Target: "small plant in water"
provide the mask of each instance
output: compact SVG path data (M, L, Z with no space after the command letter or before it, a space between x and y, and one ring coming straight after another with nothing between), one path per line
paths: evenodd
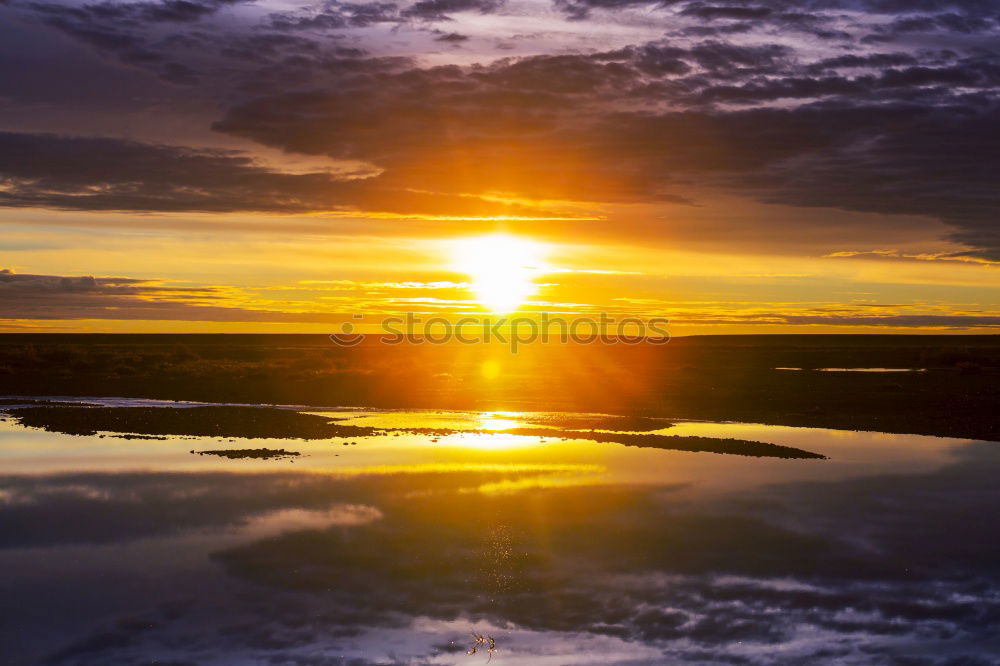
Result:
M470 636L474 641L473 645L467 650L467 655L475 655L481 650L485 648L489 656L487 662L488 664L492 659L494 653L497 652L496 643L494 637L481 635L474 633L470 633Z

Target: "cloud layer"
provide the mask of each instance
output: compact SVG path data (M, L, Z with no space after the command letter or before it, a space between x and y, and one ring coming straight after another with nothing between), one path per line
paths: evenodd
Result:
M15 20L3 29L40 24L117 64L151 72L169 88L189 88L225 111L204 121L220 133L294 153L352 161L347 173L288 173L262 166L244 153L194 149L125 139L75 137L72 126L56 134L0 134L3 205L97 210L302 212L346 210L413 215L546 215L533 203L518 211L476 198L494 194L515 200L694 203L714 189L773 203L937 218L953 226L952 238L980 257L998 258L998 152L984 148L1000 142L997 94L1000 64L994 48L1000 17L990 3L817 0L804 4L778 0L700 1L562 0L516 8L495 0L423 0L413 3L324 1L291 11L230 1L67 4L13 1L3 10ZM508 19L525 14L541 16L557 46L546 53L536 36L507 29ZM573 48L572 35L583 26L596 32L595 49ZM662 33L658 39L632 25L639 11ZM497 18L493 32L468 29L487 13ZM389 28L417 40L406 48L394 44ZM14 106L28 92L15 87L7 93ZM528 53L503 56L519 44L529 44ZM457 55L432 57L442 44Z

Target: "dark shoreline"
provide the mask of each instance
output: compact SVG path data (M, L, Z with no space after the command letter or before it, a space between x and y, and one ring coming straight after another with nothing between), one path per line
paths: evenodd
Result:
M354 348L335 347L324 335L134 335L0 334L0 395L46 396L63 395L148 398L233 403L484 410L588 412L664 418L747 422L1000 440L1000 336L869 335L717 336L679 338L666 345L602 346L529 345L515 354L501 345L406 345L390 347L371 339ZM808 370L825 367L927 368L926 372L888 373L827 373ZM498 378L484 379L481 368L488 362L501 368ZM806 367L802 372L776 371L780 367Z
M163 407L69 407L56 405L12 408L8 413L20 425L63 434L86 436L107 433L126 438L162 438L169 435L219 438L327 440L338 438L358 438L406 433L436 438L454 434L483 432L475 429L402 427L379 428L341 424L330 417L301 413L291 410L264 407L212 406L175 408ZM504 429L505 434L546 439L576 439L644 448L792 459L825 459L823 455L794 447L741 439L644 433L587 431L543 426ZM238 449L251 454L230 455L223 451L202 451L197 453L237 457L282 457L269 449ZM284 455L299 455L279 450Z

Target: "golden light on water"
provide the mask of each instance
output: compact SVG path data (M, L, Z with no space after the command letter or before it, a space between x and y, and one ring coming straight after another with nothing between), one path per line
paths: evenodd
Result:
M455 448L482 451L502 451L533 448L540 446L542 442L541 438L507 434L502 431L483 431L457 434L447 437L441 438L438 444Z
M454 447L484 451L496 451L531 448L538 446L541 442L541 438L507 434L504 431L529 425L518 418L522 415L516 412L486 412L479 416L478 432L467 432L444 438L440 441Z
M534 280L550 269L545 262L546 246L538 242L502 233L457 240L452 247L454 268L468 275L471 282L471 289L480 305L494 314L508 314L517 310L539 290Z
M518 418L520 414L516 412L490 412L481 414L479 428L483 430L492 431L501 431L525 426L526 424Z

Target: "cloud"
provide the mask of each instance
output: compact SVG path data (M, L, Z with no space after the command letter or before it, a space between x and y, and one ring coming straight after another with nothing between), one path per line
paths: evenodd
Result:
M191 286L166 283L161 280L117 277L72 276L21 274L3 268L0 272L0 319L5 327L18 327L28 320L59 320L174 321L338 324L350 319L350 313L368 312L372 316L365 322L374 330L384 314L417 311L462 309L470 306L467 283L442 280L426 282L311 281L289 286L272 286L255 290L223 285ZM273 292L299 292L292 300Z
M170 55L154 44L150 32L163 26L194 24L244 0L162 0L158 2L119 3L106 1L76 5L53 2L14 2L15 7L26 10L43 21L47 25L94 48L101 53L131 65L149 68L157 71L163 80L182 85L197 83L197 76L187 65L169 61Z
M418 18L424 20L450 20L450 15L462 12L477 12L481 14L495 13L504 4L504 0L419 0L403 11L402 16L410 18Z
M896 19L886 25L874 26L874 32L862 38L862 43L884 43L896 41L914 34L948 32L968 35L996 30L998 26L997 18L991 17L951 12L933 15L911 15Z
M659 40L602 37L588 52L570 42L538 47L542 55L493 59L489 44L513 38L499 22L494 39L466 40L472 33L426 25L467 13L523 12L493 0L423 0L413 3L323 1L291 11L266 12L253 24L234 19L240 3L73 5L58 3L15 3L15 9L131 67L149 69L167 83L186 85L212 109L225 108L212 127L221 133L292 153L327 156L371 165L367 177L290 173L257 165L245 155L96 139L35 137L38 166L3 160L2 204L97 210L317 212L323 210L401 215L558 217L532 201L575 201L589 204L696 204L718 192L789 206L935 218L952 226L950 240L970 246L969 256L1000 257L1000 233L996 229L998 158L983 147L996 142L1000 59L987 45L1000 26L987 4L942 1L834 0L742 2L579 0L557 4L573 19L590 21L587 31L613 25L605 14L643 5L665 35ZM373 29L421 31L424 45L455 44L479 64L430 64L419 57L420 46L370 36ZM102 153L104 175L87 179L81 151L84 146ZM864 39L879 34L896 35L891 48ZM57 172L59 153L80 173ZM934 28L934 40L919 38L921 25ZM801 226L827 224L804 214ZM799 35L776 44L774 33ZM127 177L136 163L143 182Z
M656 0L554 0L554 6L567 14L568 18L575 20L583 20L589 18L593 9L612 11L641 6L653 6L661 4ZM663 4L668 5L676 3L666 0Z
M1000 315L978 314L880 314L869 315L837 312L789 313L781 311L725 314L707 311L703 314L687 311L671 318L672 323L679 325L743 325L807 327L811 326L861 328L865 327L902 330L912 329L967 330L1000 328Z
M281 304L251 297L240 290L222 286L179 286L164 284L158 280L115 277L70 276L19 274L5 268L0 274L0 320L74 320L81 319L228 322L331 322L343 318L333 312L317 308L306 311L285 311Z
M739 20L760 19L770 16L774 10L765 6L726 6L704 5L693 3L683 9L680 13L711 21L717 19L735 19Z
M773 203L898 215L930 215L954 226L953 240L972 245L984 257L1000 252L995 225L1000 196L994 185L1000 171L1000 159L980 147L1000 140L994 91L1000 79L1000 67L989 61L956 62L945 66L889 66L909 60L888 54L866 59L826 59L817 64L827 74L811 76L784 46L749 47L707 42L686 49L655 43L587 55L545 56L502 60L488 66L403 69L372 80L350 78L336 91L263 97L232 108L215 129L287 151L363 160L382 168L386 182L438 192L481 192L488 188L528 198L616 202L691 201L690 185L723 189ZM879 67L878 73L840 73L857 68ZM667 97L674 108L656 108ZM797 106L774 104L795 99Z
M504 0L420 0L405 7L393 2L341 2L337 0L326 0L295 11L271 13L268 20L270 27L277 30L343 30L353 28L364 28L380 24L402 25L415 21L451 21L451 15L464 12L474 12L482 14L494 13L504 5Z
M233 151L203 150L107 138L68 137L55 135L0 132L0 206L54 208L58 209L174 212L178 211L294 213L325 212L373 212L415 216L428 215L468 216L553 214L536 207L456 195L444 195L385 184L367 171L346 174L281 172L258 164L248 155Z
M839 251L831 253L825 256L833 258L846 258L871 260L906 261L953 262L972 264L990 267L1000 267L1000 261L996 261L968 255L967 253L909 253L896 250L864 250L862 251Z
M456 44L454 45L460 44L469 40L469 36L458 33L450 32L452 33L442 33L435 37L435 41Z
M618 297L605 309L616 312L619 305L630 314L650 317L657 316L669 316L672 325L685 327L689 326L800 327L911 329L967 330L980 329L986 331L1000 327L1000 315L995 308L963 307L929 304L921 302L905 302L887 303L856 301L843 303L831 302L784 303L764 302L743 302L738 304L714 301L694 302ZM868 253L841 252L827 256L841 258L851 257L870 258ZM903 260L899 255L887 256L880 253L873 256L886 260ZM982 260L963 258L965 263L982 265ZM929 256L909 261L934 260ZM753 277L803 277L758 275Z
M448 471L350 476L284 472L100 473L6 475L0 479L0 546L26 579L10 586L7 598L45 603L93 595L96 572L135 582L140 621L73 627L33 621L22 603L5 604L0 613L7 624L40 634L55 663L134 663L152 651L178 663L220 660L320 663L330 654L387 664L428 661L435 645L488 626L503 650L577 664L583 651L605 663L731 663L749 664L858 663L988 663L995 652L992 620L1000 611L997 593L999 537L992 528L999 495L1000 452L990 441L939 444L929 469L911 465L843 472L843 478L759 485L725 493L699 493L684 485L620 484L519 490L494 495L467 491L483 482L536 478L540 471ZM181 546L213 549L210 571L228 574L224 586L170 554ZM67 563L57 587L39 586L39 576L51 576L53 564ZM156 589L145 586L151 566L158 572ZM202 550L189 550L194 561L205 561ZM102 555L114 551L113 572ZM95 543L104 549L70 547Z
M345 480L333 487L320 479L311 479L288 473L248 474L236 475L221 472L192 474L146 473L109 475L84 473L48 476L0 476L4 493L0 508L0 522L4 527L0 550L85 544L120 543L138 539L196 532L204 529L225 530L263 524L267 516L290 509L321 511L339 507L364 509L358 505L342 504L344 497L370 495L361 483ZM171 510L156 520L149 520L148 505L171 506ZM280 521L275 521L274 527L281 528ZM369 485L379 486L376 480Z
M385 312L387 307L393 312L405 312L415 308L426 311L429 302L440 301L450 308L469 301L399 297L398 292L453 292L460 298L466 298L465 284L448 282L413 282L383 283L342 281L299 286L298 290L311 292L315 299L275 300L262 293L226 286L190 286L166 284L160 280L114 277L74 276L19 274L4 268L0 273L0 317L6 327L28 320L79 320L241 322L302 323L341 323L348 317L344 310L355 312L370 307L377 313ZM363 296L340 297L321 294L365 291ZM289 287L274 287L271 291L285 291Z
M100 285L93 276L67 277L32 275L19 275L8 269L2 269L0 273L0 290L7 295L28 292L78 292L95 291L105 287L110 288L132 284L139 281L124 279L105 279Z
M883 663L895 656L933 653L983 635L982 614L997 611L991 599L997 542L973 543L963 536L984 529L998 493L989 482L997 467L996 453L976 445L961 448L955 463L930 474L892 475L827 483L787 484L717 502L675 498L671 489L604 487L526 492L489 498L471 495L459 505L440 495L381 505L383 520L355 529L302 532L222 551L214 558L234 576L299 591L322 590L327 607L351 607L355 614L344 621L385 625L395 614L477 618L539 631L602 634L656 646L679 661L762 663L801 663L850 655L860 639L867 648L859 663ZM502 515L503 558L495 567L509 573L493 593L494 579L482 580L484 516ZM926 585L927 577L940 578L942 562L953 575L947 584ZM859 534L856 517L860 509L871 517ZM966 489L958 503L947 501L959 486ZM406 551L407 563L401 567L393 554ZM899 501L885 504L887 486ZM545 524L544 539L537 539L537 522ZM343 571L357 571L345 588ZM775 644L781 644L782 660L774 661ZM598 542L589 536L595 531L607 537Z
M369 2L349 3L336 0L328 0L291 12L279 12L270 14L268 19L270 27L276 30L341 30L351 28L363 28L384 23L397 24L402 22L398 5L391 2Z
M225 289L209 287L175 287L162 285L156 281L122 277L71 276L20 274L4 268L0 273L0 319L79 319L84 318L107 319L192 319L213 320L240 317L240 307L227 308ZM258 316L267 318L267 314L262 312ZM244 320L249 313L243 313Z

